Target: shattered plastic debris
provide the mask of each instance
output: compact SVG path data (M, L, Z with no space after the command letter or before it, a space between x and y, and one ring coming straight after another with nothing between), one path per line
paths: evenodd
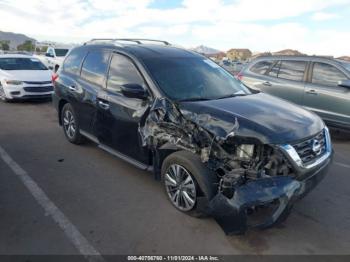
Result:
M197 114L183 110L182 112L174 103L165 98L160 99L156 99L150 108L148 114L140 121L139 132L141 136L143 146L148 146L158 148L166 144L171 144L188 151L198 154L203 162L209 162L213 151L216 158L225 158L229 155L220 147L219 143L234 135L239 126L237 119L235 118L232 123L213 118L207 114Z

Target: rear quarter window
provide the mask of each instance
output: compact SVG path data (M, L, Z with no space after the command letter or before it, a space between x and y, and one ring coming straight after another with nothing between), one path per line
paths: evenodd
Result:
M84 57L85 57L86 53L86 51L81 49L73 49L68 55L64 62L63 67L64 71L65 71L72 74L76 74L78 75L80 71L80 66Z

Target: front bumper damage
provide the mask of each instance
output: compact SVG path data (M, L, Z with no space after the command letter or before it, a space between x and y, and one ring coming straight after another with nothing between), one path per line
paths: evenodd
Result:
M272 226L279 222L283 221L288 215L294 203L303 197L315 187L324 177L328 171L332 158L331 156L318 168L304 175L304 179L300 181L287 176L283 176L268 178L263 178L248 182L244 185L237 188L232 198L228 198L219 192L208 204L209 209L208 213L212 216L222 228L226 234L242 234L249 228L267 228ZM254 220L250 217L256 214L250 214L249 211L259 213L263 213L259 218ZM273 204L273 208L264 213L269 206Z
M216 195L210 201L204 197L198 198L197 206L204 213L211 215L218 223L226 234L242 234L250 227L267 228L286 218L296 200L300 199L319 183L325 175L332 160L332 151L329 134L326 127L324 131L326 136L326 153L311 165L305 167L291 145L271 145L270 148L275 148L265 158L266 162L255 160L248 164L237 166L237 160L232 155L231 148L240 143L244 143L248 140L258 144L258 139L246 138L240 128L240 124L237 118L226 121L212 117L208 114L197 114L179 109L178 105L166 99L156 99L151 107L144 113L140 123L139 130L143 145L155 151L170 148L189 151L200 156L201 161L222 181L225 176L232 178L232 195L227 195L219 188ZM234 177L235 173L244 174L244 183L240 178ZM265 145L261 143L261 148Z

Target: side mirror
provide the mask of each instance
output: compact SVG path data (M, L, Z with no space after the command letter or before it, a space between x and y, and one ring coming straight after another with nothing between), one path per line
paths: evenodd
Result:
M343 81L338 81L338 86L349 88L350 88L350 80L341 80Z
M49 53L46 53L45 56L48 57L53 57L53 55Z
M148 95L147 91L140 85L138 84L131 83L129 84L125 84L121 86L121 91L124 96L131 98L146 99Z

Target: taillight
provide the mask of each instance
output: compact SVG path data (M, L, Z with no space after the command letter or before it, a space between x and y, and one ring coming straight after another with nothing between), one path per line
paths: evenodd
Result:
M239 72L236 77L240 82L243 78L243 76L242 72Z
M54 73L52 75L52 82L54 85L55 81L57 81L58 77L59 77L58 74Z

